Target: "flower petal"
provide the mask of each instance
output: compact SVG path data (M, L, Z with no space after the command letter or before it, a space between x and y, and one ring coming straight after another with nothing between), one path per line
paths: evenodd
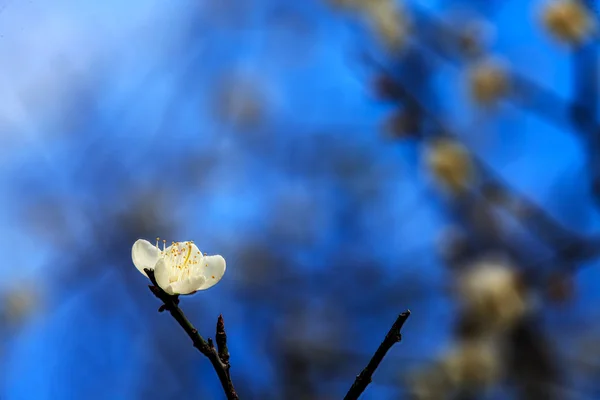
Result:
M205 281L202 285L197 288L197 290L205 290L213 286L220 281L224 274L226 269L226 264L225 260L222 256L218 255L212 256L205 256L201 261L200 270L199 272L205 277Z
M157 283L159 287L166 291L170 285L169 278L169 271L163 259L159 259L154 269L154 275Z
M202 286L205 282L205 278L202 276L195 276L179 281L175 282L171 284L164 290L168 293L172 295L179 294L184 295L193 293L198 290L198 287Z
M160 251L153 245L149 242L142 239L138 239L134 244L132 248L132 259L135 266L144 276L148 276L144 271L145 268L150 269L154 269L156 264L160 258Z

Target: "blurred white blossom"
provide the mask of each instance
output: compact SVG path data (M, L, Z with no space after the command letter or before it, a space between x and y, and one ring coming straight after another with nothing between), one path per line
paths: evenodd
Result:
M391 50L397 50L403 47L409 34L410 28L410 20L406 11L402 3L394 0L330 0L334 5L357 11L363 15L379 39Z
M4 323L10 326L16 327L18 326L44 307L42 299L43 295L40 285L34 281L19 281L11 287L4 290L0 297L0 320Z
M443 187L449 190L453 193L461 192L468 188L474 177L474 167L469 153L467 149L455 140L445 138L435 140L428 145L426 151L426 164L434 179Z
M412 373L408 380L408 389L412 399L419 400L440 400L448 397L448 395L452 390L452 383L449 376L447 376L446 371L439 365L435 365L428 368Z
M491 386L497 382L501 376L501 359L500 348L494 338L483 338L463 340L459 342L442 357L441 362L442 369L449 378L452 386L461 390L475 391L482 390Z
M564 43L572 45L580 43L591 36L596 31L596 24L592 14L582 2L578 0L555 0L548 3L544 9L542 15L543 23L552 36Z
M489 106L495 103L509 91L509 84L508 69L505 63L497 59L488 58L477 62L470 67L468 71L468 80L470 95L478 104L485 106Z
M437 400L451 398L454 393L479 393L493 386L502 376L502 365L499 344L491 337L484 337L475 339L461 340L453 344L451 348L444 352L438 360L430 366L426 367L409 377L408 384L410 393L414 399L423 400Z
M180 294L190 294L210 288L220 281L226 270L226 263L223 257L219 255L209 256L201 253L197 246L192 241L182 242L173 242L171 246L165 247L163 240L163 251L158 248L158 239L155 246L143 239L139 239L134 244L132 250L133 263L140 272L146 276L144 269L154 270L156 281L163 290L171 295Z
M397 2L390 0L383 0L373 1L368 2L369 6L365 10L368 18L375 32L388 48L395 50L403 47L408 37L410 26L409 20L405 10Z
M481 325L493 331L502 330L512 327L517 322L526 314L529 308L527 292L519 274L512 266L505 262L493 260L485 260L471 266L461 273L458 282L458 294L464 310L472 317L480 321Z

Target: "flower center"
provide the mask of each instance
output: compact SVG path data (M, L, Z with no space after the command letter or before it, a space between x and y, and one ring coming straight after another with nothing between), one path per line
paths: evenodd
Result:
M183 242L173 242L169 248L166 248L166 241L163 239L163 248L161 252L158 246L159 238L157 238L156 247L160 252L160 256L165 260L166 265L169 270L169 281L172 283L189 278L192 273L192 266L199 263L202 256L199 251L191 257L195 247L193 241Z

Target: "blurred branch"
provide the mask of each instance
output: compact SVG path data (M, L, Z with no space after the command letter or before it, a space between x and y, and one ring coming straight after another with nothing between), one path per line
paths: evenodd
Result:
M207 342L198 332L186 317L182 310L178 306L179 300L177 296L172 296L168 294L160 288L156 281L153 270L145 269L145 271L153 285L149 285L149 288L155 296L161 300L164 304L159 308L159 312L168 311L184 330L188 335L192 341L194 346L205 356L209 359L218 376L228 400L238 400L239 398L235 390L229 374L230 365L228 361L229 355L226 345L226 338L222 316L220 316L217 325L217 344L220 350L216 350L210 337ZM223 361L225 353L227 362Z
M403 325L410 315L410 311L408 310L400 314L386 335L384 340L378 348L366 367L361 372L356 378L355 381L344 398L344 400L351 400L358 399L360 395L364 392L367 386L371 383L373 374L387 353L393 345L401 341L401 335L400 331Z
M585 237L566 228L538 205L524 196L516 194L483 160L471 152L471 156L475 163L484 183L481 192L483 196L497 205L503 207L531 232L551 247L557 249L557 256L571 263L586 261L600 254L600 238L596 236ZM426 107L422 101L409 91L404 84L383 66L371 57L365 54L363 59L385 77L378 82L377 89L387 94L387 100L394 100L426 119L430 129L425 131L413 132L414 136L421 139L433 136L444 135L455 140L460 140L435 114ZM509 204L519 204L519 211L512 208ZM512 201L497 201L503 199Z
M600 131L597 122L598 88L599 81L598 77L597 40L593 40L574 47L572 55L573 68L572 77L572 94L574 98L572 104L570 117L583 140L586 147L588 158L587 162L590 173L592 192L597 205L600 199ZM598 20L596 0L583 0L581 3L596 20Z
M586 148L587 160L589 168L592 194L596 203L600 204L600 134L600 123L598 119L596 107L598 102L598 82L597 39L575 47L572 52L573 70L572 79L573 99L565 99L550 88L541 85L514 71L510 71L511 94L505 99L516 106L535 114L549 123L575 128L573 132ZM413 10L418 20L422 39L428 51L444 61L456 64L462 60L459 49L461 38L460 34L454 27L428 12L422 7L414 6ZM582 3L597 20L597 5L595 0L583 0Z
M598 72L597 68L598 64L596 54L597 47L595 39L594 41L587 42L573 48L572 59L573 63L572 84L572 94L574 98L573 102L572 117L575 126L580 130L582 135L589 138L597 132L596 115L596 106L598 102L597 84L598 82ZM596 20L595 4L595 0L583 0L581 3L583 7L587 8L589 13L593 14Z
M507 371L516 384L519 398L530 400L548 400L562 398L553 393L553 389L548 383L563 385L559 361L551 343L535 321L528 319L521 321L509 334L507 342L511 343L504 356L507 357L508 365Z
M570 102L562 97L550 88L541 85L511 69L509 73L512 92L506 99L515 105L535 114L549 122L559 125L568 125L570 121L570 112L572 108ZM430 55L454 65L467 61L460 50L462 38L459 30L441 18L435 16L422 7L413 4L412 10L419 24L419 37L423 44L418 46L428 50ZM597 127L597 121L591 122Z

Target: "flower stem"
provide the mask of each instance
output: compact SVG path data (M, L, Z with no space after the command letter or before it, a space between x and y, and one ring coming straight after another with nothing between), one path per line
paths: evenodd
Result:
M185 315L178 305L179 301L177 296L170 295L161 289L158 285L154 276L154 270L144 269L152 283L149 288L155 296L161 300L164 304L158 311L168 311L171 315L183 329L193 342L193 346L197 348L203 355L209 359L214 369L217 374L228 400L239 400L230 377L229 371L230 367L229 362L229 354L225 346L224 348L227 353L227 357L226 361L222 361L219 353L215 348L210 338L208 342L201 336ZM220 348L220 332L226 340L225 330L222 317L219 317L217 336L217 342Z

